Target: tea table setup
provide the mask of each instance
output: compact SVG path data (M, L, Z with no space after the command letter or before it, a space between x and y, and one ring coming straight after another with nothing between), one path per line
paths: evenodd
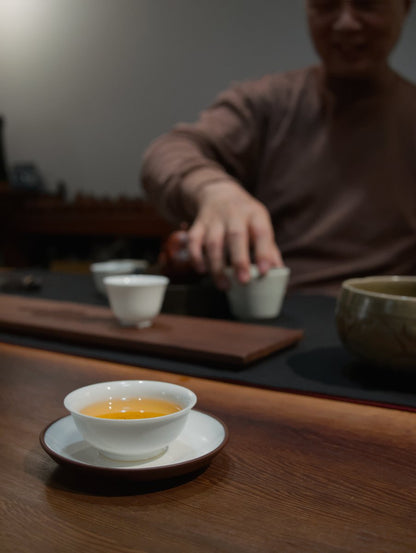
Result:
M28 275L16 273L13 287L3 280L0 302L1 424L1 495L0 542L2 551L35 552L203 552L414 552L416 548L416 378L412 371L376 367L346 349L337 333L351 322L351 312L336 329L336 298L322 295L287 294L278 317L256 321L237 321L219 293L207 287L168 288L161 313L147 326L134 328L119 323L105 295L98 293L91 276L32 271L30 285L19 286ZM179 412L186 412L185 427L151 455L118 456L91 441L82 424L95 417L83 414L85 397L100 401L117 386L138 386L137 381L164 383L163 397L177 398ZM101 419L106 439L120 440L129 420L113 420ZM194 300L199 294L210 299L202 317ZM142 429L153 433L157 417L141 420ZM177 296L190 312L178 308ZM176 420L175 412L159 419ZM403 351L413 353L406 341Z

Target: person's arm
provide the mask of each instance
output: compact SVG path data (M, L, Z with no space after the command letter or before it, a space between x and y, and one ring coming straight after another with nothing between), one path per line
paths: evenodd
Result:
M212 107L204 112L198 122L192 125L178 125L173 131L154 142L145 154L141 179L149 197L165 215L176 221L189 221L192 225L189 231L189 248L195 267L202 272L210 270L217 285L223 288L227 283L223 272L227 254L241 281L246 282L249 277L250 249L261 272L265 273L270 267L283 264L276 243L269 214L265 206L253 197L249 192L254 189L263 143L267 112L260 95L242 86L224 92Z

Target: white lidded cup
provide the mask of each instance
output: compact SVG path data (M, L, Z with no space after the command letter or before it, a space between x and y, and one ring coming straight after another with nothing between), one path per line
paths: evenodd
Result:
M153 320L160 312L169 281L167 277L160 275L122 275L118 276L109 276L104 278L104 283L111 308L115 316L123 326L135 326L138 328L144 328L150 326Z
M227 292L227 296L231 312L237 318L242 320L261 319L268 319L277 317L280 313L286 292L290 274L290 269L287 267L281 267L271 268L265 275L261 275L257 266L253 264L250 267L250 281L244 284L240 283L231 267L226 267L226 274L230 281L230 286Z
M151 458L163 454L170 443L178 437L184 428L189 413L197 401L196 395L190 390L184 387L167 382L139 380L102 382L77 389L67 395L64 400L64 406L71 414L75 424L85 441L95 448L106 457L117 460L128 461L137 461ZM148 418L105 418L83 414L83 410L95 403L102 402L107 403L116 400L141 399L165 400L174 404L181 409L170 414Z

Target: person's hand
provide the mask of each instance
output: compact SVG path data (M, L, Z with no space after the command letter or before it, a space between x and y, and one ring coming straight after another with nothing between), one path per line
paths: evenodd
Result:
M283 265L280 252L275 242L273 229L268 211L265 206L234 182L225 181L207 185L200 192L197 199L197 215L189 231L189 249L192 261L197 271L202 272L210 271L216 285L221 289L227 288L229 283L224 271L227 253L229 257L229 263L233 267L239 281L246 284L250 279L250 250L261 274L266 274L271 267Z

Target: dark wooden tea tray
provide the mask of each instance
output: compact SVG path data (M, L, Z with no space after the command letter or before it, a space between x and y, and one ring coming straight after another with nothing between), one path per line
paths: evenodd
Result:
M109 308L76 303L24 297L5 294L0 294L0 329L18 333L92 346L131 351L176 359L183 359L237 368L248 364L296 343L302 338L303 334L301 330L278 327L179 315L161 314L156 318L152 326L144 329L128 328L120 326Z

